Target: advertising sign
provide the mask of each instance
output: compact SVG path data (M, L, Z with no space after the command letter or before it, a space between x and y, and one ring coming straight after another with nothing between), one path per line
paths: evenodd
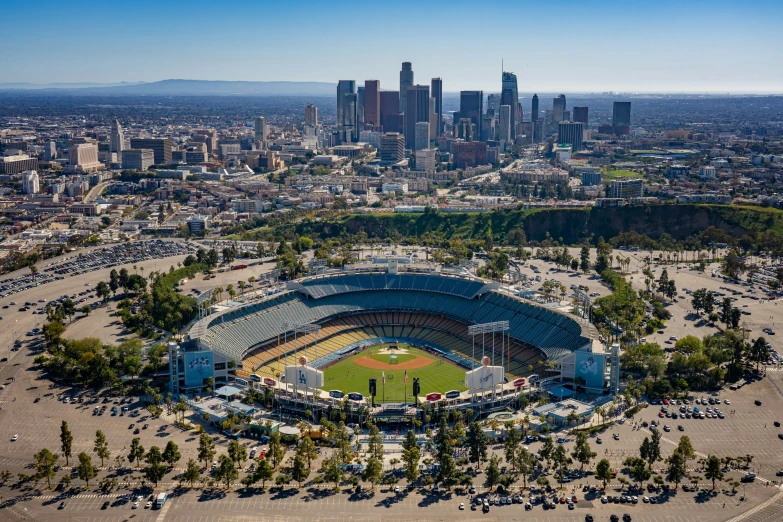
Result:
M344 397L344 393L342 391L338 390L332 390L328 392L330 397L339 399Z
M431 393L427 395L426 396L426 400L432 402L440 400L442 396L440 393Z
M466 378L465 382L467 387L473 389L483 389L490 388L494 385L504 383L504 376L503 367L499 366L485 366L466 372Z
M285 379L287 383L292 384L300 388L319 388L323 386L323 372L308 366L285 366Z
M185 352L184 357L185 387L195 387L202 386L206 378L214 377L214 372L213 353L210 351L199 351L195 352Z
M262 381L261 377L255 374L251 374L250 376L250 380L254 382L262 382Z
M517 378L513 383L514 386L516 387L520 387L525 385L526 379L524 378Z
M263 383L268 386L274 386L276 385L276 381L273 379L268 377L263 379Z
M457 398L460 396L460 392L455 390L444 393L446 394L445 395L445 398L448 399L452 399Z
M348 394L348 399L354 401L361 401L365 398L362 394L355 392Z
M588 352L576 352L575 367L575 378L584 378L585 386L589 388L603 388L604 376L606 366L605 357L600 354L595 354Z

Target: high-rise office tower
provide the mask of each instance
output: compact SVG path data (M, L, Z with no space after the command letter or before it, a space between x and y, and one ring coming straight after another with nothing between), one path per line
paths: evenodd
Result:
M39 192L39 177L36 170L29 170L22 173L22 182L23 192L26 194L35 194Z
M45 143L44 146L44 158L47 162L57 158L57 149L56 142L52 140Z
M306 126L314 127L318 126L318 109L312 104L308 104L305 109L304 115L305 125Z
M626 135L630 133L631 113L631 102L613 102L612 126L616 135Z
M430 125L430 129L429 133L430 139L435 139L438 135L437 128L438 130L439 121L436 112L436 99L430 95L429 106L429 116L428 120Z
M574 106L573 109L573 122L581 122L587 126L588 122L588 107L584 106Z
M456 138L466 141L470 142L475 140L476 136L476 127L469 118L461 118L454 123L454 134Z
M492 113L496 115L499 113L499 109L501 104L500 101L500 94L488 94L487 99L487 113Z
M344 142L354 142L358 140L358 93L348 93L344 95L342 120L343 122L343 133L340 139Z
M511 112L510 118L511 138L514 138L516 134L516 125L521 119L518 114L519 110L518 108L519 102L517 83L517 77L514 73L504 71L502 74L502 86L500 104L510 106Z
M268 125L264 117L257 117L255 120L254 135L255 141L266 141L268 137Z
M122 152L124 149L124 135L121 127L119 121L115 118L113 121L111 130L110 139L110 148L109 152Z
M380 153L381 161L386 162L399 162L404 158L405 140L404 136L400 133L394 132L386 132L381 137L381 148Z
M399 92L395 91L380 91L380 119L384 132L402 132L402 118L400 115L400 108L399 104L400 96Z
M566 100L565 95L562 94L553 100L553 117L555 124L560 123L558 122L563 121L566 108Z
M507 143L508 144L512 139L511 120L512 108L508 105L501 105L499 111L499 139Z
M435 127L436 133L431 137L442 136L443 132L443 103L442 78L433 78L431 81L431 97L434 98L434 111L436 119L436 123Z
M483 116L483 91L461 91L460 96L460 119L468 118L474 126L479 133L482 126ZM486 138L482 136L478 136L478 141L482 141Z
M172 142L170 138L132 138L130 144L132 149L152 149L154 153L154 161L156 165L167 165L172 163Z
M538 94L534 94L532 98L531 113L530 121L535 122L539 119L539 99L537 95Z
M366 80L364 88L364 121L367 126L378 127L381 125L380 110L381 101L380 100L380 82L377 80Z
M354 80L339 80L337 87L337 108L336 112L338 139L340 142L347 141L352 141L351 134L356 120L355 115L355 104L354 106L353 113L345 108L347 95L355 94L356 86ZM346 126L350 126L348 132L348 136L346 139ZM347 116L348 121L345 120Z
M430 98L429 93L429 86L425 85L414 85L409 87L406 97L406 101L407 105L404 110L405 134L406 147L415 151L415 141L416 123L429 121L429 102Z
M572 151L577 151L582 149L584 124L580 122L564 122L566 121L558 123L558 144L570 144L572 148Z
M360 85L357 89L357 131L364 128L365 118L365 87Z
M399 110L404 113L407 109L407 102L406 100L408 88L413 85L414 77L412 69L412 64L409 62L403 62L401 71L400 72L400 94L399 92L400 99Z
M413 150L421 150L429 148L430 136L430 125L428 121L426 122L420 122L416 123L415 128L415 132L414 145Z

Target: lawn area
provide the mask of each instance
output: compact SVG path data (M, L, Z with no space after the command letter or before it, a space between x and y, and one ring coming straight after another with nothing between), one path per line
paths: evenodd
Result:
M434 392L444 393L453 390L462 391L466 389L464 385L465 369L450 362L408 345L399 345L409 353L397 355L398 365L389 365L389 354L377 352L386 350L389 345L379 345L360 352L327 368L324 372L324 390L340 390L346 393L357 392L367 396L369 392L369 378L377 378L377 389L376 402L402 402L406 393L408 402L413 400L412 391L413 377L419 377L421 387L421 396ZM407 370L408 378L407 388L404 383L405 369L391 369L395 366L420 366ZM356 362L360 360L365 364L373 365L378 368L369 368ZM382 377L383 373L386 377L385 398Z
M644 176L637 172L627 170L617 169L607 169L603 171L603 181L609 181L626 178L640 178Z

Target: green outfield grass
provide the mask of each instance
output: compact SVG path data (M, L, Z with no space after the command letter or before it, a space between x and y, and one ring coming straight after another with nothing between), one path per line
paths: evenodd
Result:
M406 391L408 396L407 401L413 401L412 387L413 377L419 377L421 386L421 396L434 392L443 393L453 390L463 391L468 388L464 387L465 369L449 361L429 354L417 348L402 344L399 346L405 348L409 353L398 355L399 364L421 357L432 361L432 363L421 368L407 370L408 376L407 391L404 385L404 370L386 370L366 368L355 363L356 359L369 356L373 360L385 363L389 361L389 355L376 353L388 346L381 345L367 349L324 370L324 390L339 390L345 393L357 392L369 396L369 378L377 378L377 389L376 402L402 402ZM382 382L382 371L386 374L385 397L384 401L384 386Z

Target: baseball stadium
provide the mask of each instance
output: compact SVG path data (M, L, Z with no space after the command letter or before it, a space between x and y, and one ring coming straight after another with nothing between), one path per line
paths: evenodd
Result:
M371 379L375 379L373 403L409 403L418 399L458 398L460 403L486 399L486 392L492 387L492 399L514 391L514 387L558 374L561 382L570 368L572 381L579 362L573 354L588 354L592 363L598 343L594 327L571 314L522 299L492 281L476 278L463 270L440 267L406 265L389 262L364 265L287 282L285 291L249 304L209 315L192 326L188 339L201 350L210 351L236 364L235 377L255 387L274 387L277 392L298 400L313 401L344 398L370 401ZM499 369L491 383L470 378L471 371L483 371L483 367ZM596 389L608 386L602 370ZM420 393L413 395L414 379ZM476 399L476 388L482 396Z

